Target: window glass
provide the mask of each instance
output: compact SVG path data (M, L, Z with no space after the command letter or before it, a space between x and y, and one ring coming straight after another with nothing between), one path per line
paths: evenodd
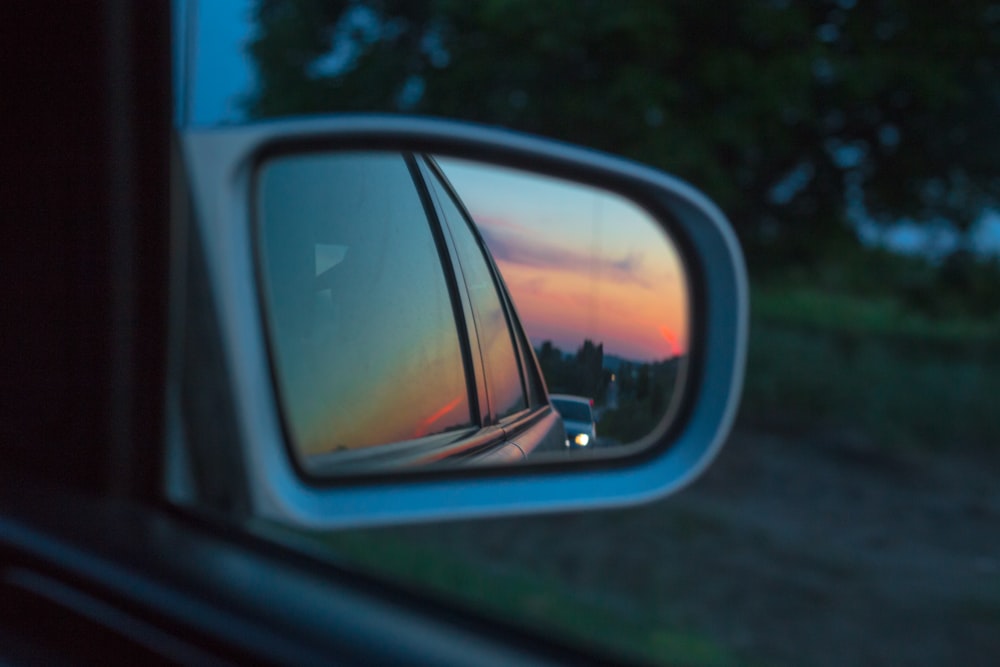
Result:
M575 421L585 422L589 422L593 421L592 413L589 405L578 401L573 401L555 398L551 398L552 404L562 417Z
M300 455L309 456L419 438L471 424L466 377L452 302L434 238L407 164L399 154L341 153L278 159L266 163L260 173L258 198L263 282L276 379L292 441Z
M510 415L527 407L521 380L519 364L514 350L509 323L503 308L491 268L487 262L482 248L469 223L445 188L433 177L429 182L450 229L459 255L459 260L473 305L480 347L486 371L493 408L498 418Z

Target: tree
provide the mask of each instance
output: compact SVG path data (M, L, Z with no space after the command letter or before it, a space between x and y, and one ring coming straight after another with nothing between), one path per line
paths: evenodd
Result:
M458 0L321 2L317 0L261 0L255 13L260 29L249 50L258 70L258 90L245 103L250 114L258 117L349 109L412 111L500 124L621 153L674 172L705 190L727 211L757 267L814 259L857 242L850 218L860 210L875 220L948 218L965 230L984 207L1000 203L1000 133L993 127L1000 114L1000 11L992 0L971 0L947 5L896 0L720 1L709 7L694 0L606 3L584 0Z
M650 389L650 368L649 364L643 364L639 366L637 380L636 379L635 397L638 401L642 401L649 395Z

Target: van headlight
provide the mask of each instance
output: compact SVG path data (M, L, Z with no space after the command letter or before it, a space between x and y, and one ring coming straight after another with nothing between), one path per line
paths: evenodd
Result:
M584 433L582 433L577 435L574 439L575 443L580 446L587 446L590 441L590 436Z

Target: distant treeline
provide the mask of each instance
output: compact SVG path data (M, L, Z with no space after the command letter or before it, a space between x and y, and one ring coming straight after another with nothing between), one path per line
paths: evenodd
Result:
M637 362L605 357L602 343L585 340L575 353L565 353L547 340L536 351L549 391L593 398L602 415L598 433L603 437L622 442L632 441L648 433L662 416L676 388L680 357L657 362ZM616 365L616 370L607 367Z

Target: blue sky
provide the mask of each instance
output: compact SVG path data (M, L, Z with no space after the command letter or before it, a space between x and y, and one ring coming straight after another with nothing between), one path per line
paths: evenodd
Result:
M207 125L240 121L244 117L239 108L239 98L253 90L254 80L252 64L246 54L245 44L253 37L252 15L253 3L249 0L174 0L176 35L194 33L194 42L185 50L194 56L194 66L190 68L192 81L188 81L188 89L192 94L188 104L188 124ZM175 50L175 64L184 63L184 40L178 40ZM182 114L181 106L183 95L179 94L177 114ZM177 77L182 77L185 68L177 66Z

